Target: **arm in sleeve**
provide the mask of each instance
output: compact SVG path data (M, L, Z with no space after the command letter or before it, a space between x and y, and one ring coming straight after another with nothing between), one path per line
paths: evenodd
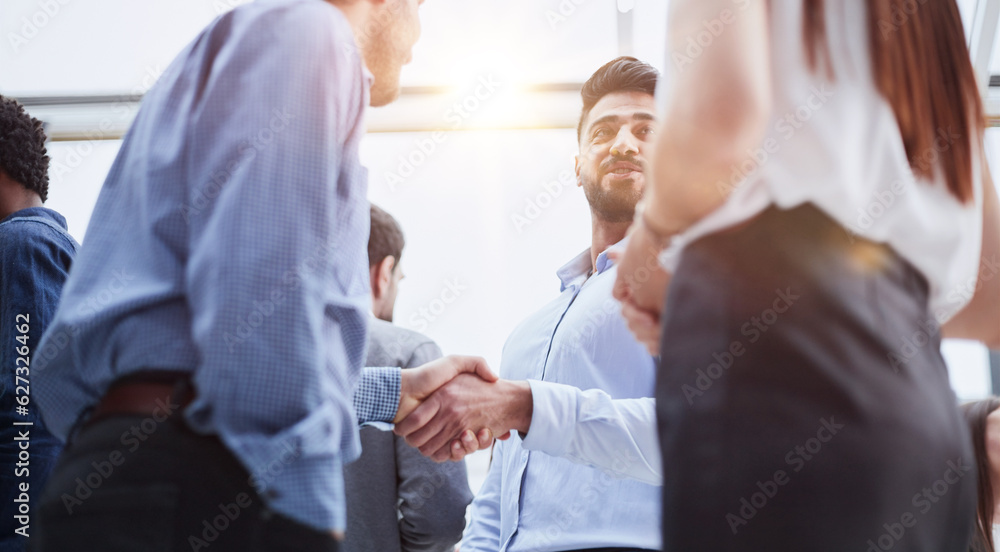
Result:
M192 196L203 199L189 217L188 259L185 277L193 337L200 359L194 378L199 395L187 413L194 423L214 429L252 475L261 473L264 466L280 461L281 472L250 477L254 487L274 510L318 530L343 529L343 451L357 444L356 415L352 407L354 379L362 367L366 340L368 300L366 248L368 203L362 171L347 146L349 134L357 129L365 103L358 59L347 54L332 29L346 30L325 3L292 6L233 39L198 86L203 92L186 133Z
M17 368L25 368L25 377L31 372L30 365L15 364L17 348L25 347L31 355L37 351L43 333L53 319L62 289L77 246L42 223L15 219L5 223L0 231L0 314L0 336L2 343L0 358L3 373L0 382L0 396L10 394L0 404L4 405L3 417L14 412ZM17 421L30 421L43 426L37 404L32 396L28 417L20 417ZM15 340L21 333L16 331L18 326L27 326L28 330L26 344Z
M465 462L451 462L437 463L425 457L416 449L407 445L403 438L394 435L396 452L397 490L400 501L400 513L399 528L402 550L406 552L450 552L461 538L465 523L465 512L472 499ZM406 368L417 367L442 357L442 351L433 341L427 341L416 347L406 363Z
M378 423L391 424L396 414L401 392L401 369L392 367L367 367L363 369L361 380L354 391L353 401L359 425L370 424L374 425ZM387 424L384 429L390 428Z
M593 466L652 485L662 485L661 451L659 447L654 399L648 398L614 400L606 393L598 389L584 391L571 386L549 382L529 380L532 393L533 412L528 434L523 437L522 446L576 462Z
M493 456L487 476L483 484L472 503L470 510L470 521L465 530L460 548L461 552L496 552L500 547L501 488L503 473L503 450L508 445L508 441L496 441L493 451Z

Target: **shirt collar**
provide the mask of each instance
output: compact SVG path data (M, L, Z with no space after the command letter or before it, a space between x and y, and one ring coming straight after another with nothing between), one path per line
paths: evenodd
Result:
M366 87L370 89L374 81L374 76L367 67L364 61L360 57L360 51L359 55L362 71L362 75L366 83Z
M591 250L589 247L556 271L561 283L561 292L569 287L582 284L590 274L591 268ZM596 259L596 273L600 274L613 267L615 262L608 255L610 251L623 250L627 244L628 235L620 241L601 252Z
M67 223L64 217L59 213L53 210L43 207L32 207L16 211L0 221L4 222L20 218L37 217L48 219L64 229L67 229Z

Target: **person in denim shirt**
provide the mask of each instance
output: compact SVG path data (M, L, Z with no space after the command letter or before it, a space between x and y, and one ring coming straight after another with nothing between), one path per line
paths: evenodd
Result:
M24 551L31 532L38 497L61 449L61 442L45 428L39 411L30 394L31 373L30 358L56 309L61 291L78 245L68 233L66 220L59 213L43 207L48 191L46 137L40 121L31 117L17 101L0 96L0 340L0 481L0 552Z

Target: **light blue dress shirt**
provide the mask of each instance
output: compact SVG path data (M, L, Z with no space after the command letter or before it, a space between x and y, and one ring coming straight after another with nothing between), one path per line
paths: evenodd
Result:
M471 520L460 549L464 552L485 552L556 551L602 547L629 547L655 550L660 548L660 487L621 477L626 470L602 470L524 448L517 434L495 446L490 471L471 508ZM595 274L588 278L591 267L591 253L588 249L557 272L563 286L561 295L518 326L505 343L500 374L507 379L536 380L566 384L582 389L601 389L613 399L635 399L653 397L656 366L652 358L630 333L611 291L617 273L605 251L598 255Z
M98 401L113 380L139 369L191 370L198 396L184 414L195 431L217 434L256 479L256 488L273 509L318 529L345 528L342 465L360 453L356 420L392 420L399 398L399 370L365 372L370 381L357 396L358 413L351 400L365 358L369 296L367 250L369 205L366 199L366 172L357 158L372 77L360 59L348 21L338 9L321 0L262 0L239 7L215 20L179 55L147 95L104 184L56 314L33 360L34 391L51 430L65 439L75 421Z
M608 470L617 476L628 477L654 485L662 485L662 459L657 430L655 398L613 399L604 391L597 389L584 390L565 384L528 380L532 393L533 409L529 431L522 441L523 448L545 453Z

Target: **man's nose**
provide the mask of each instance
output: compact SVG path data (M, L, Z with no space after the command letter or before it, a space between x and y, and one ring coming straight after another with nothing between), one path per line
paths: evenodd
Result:
M635 137L628 126L623 126L619 131L613 143L610 151L612 155L624 157L625 156L634 155L638 153L637 141Z

